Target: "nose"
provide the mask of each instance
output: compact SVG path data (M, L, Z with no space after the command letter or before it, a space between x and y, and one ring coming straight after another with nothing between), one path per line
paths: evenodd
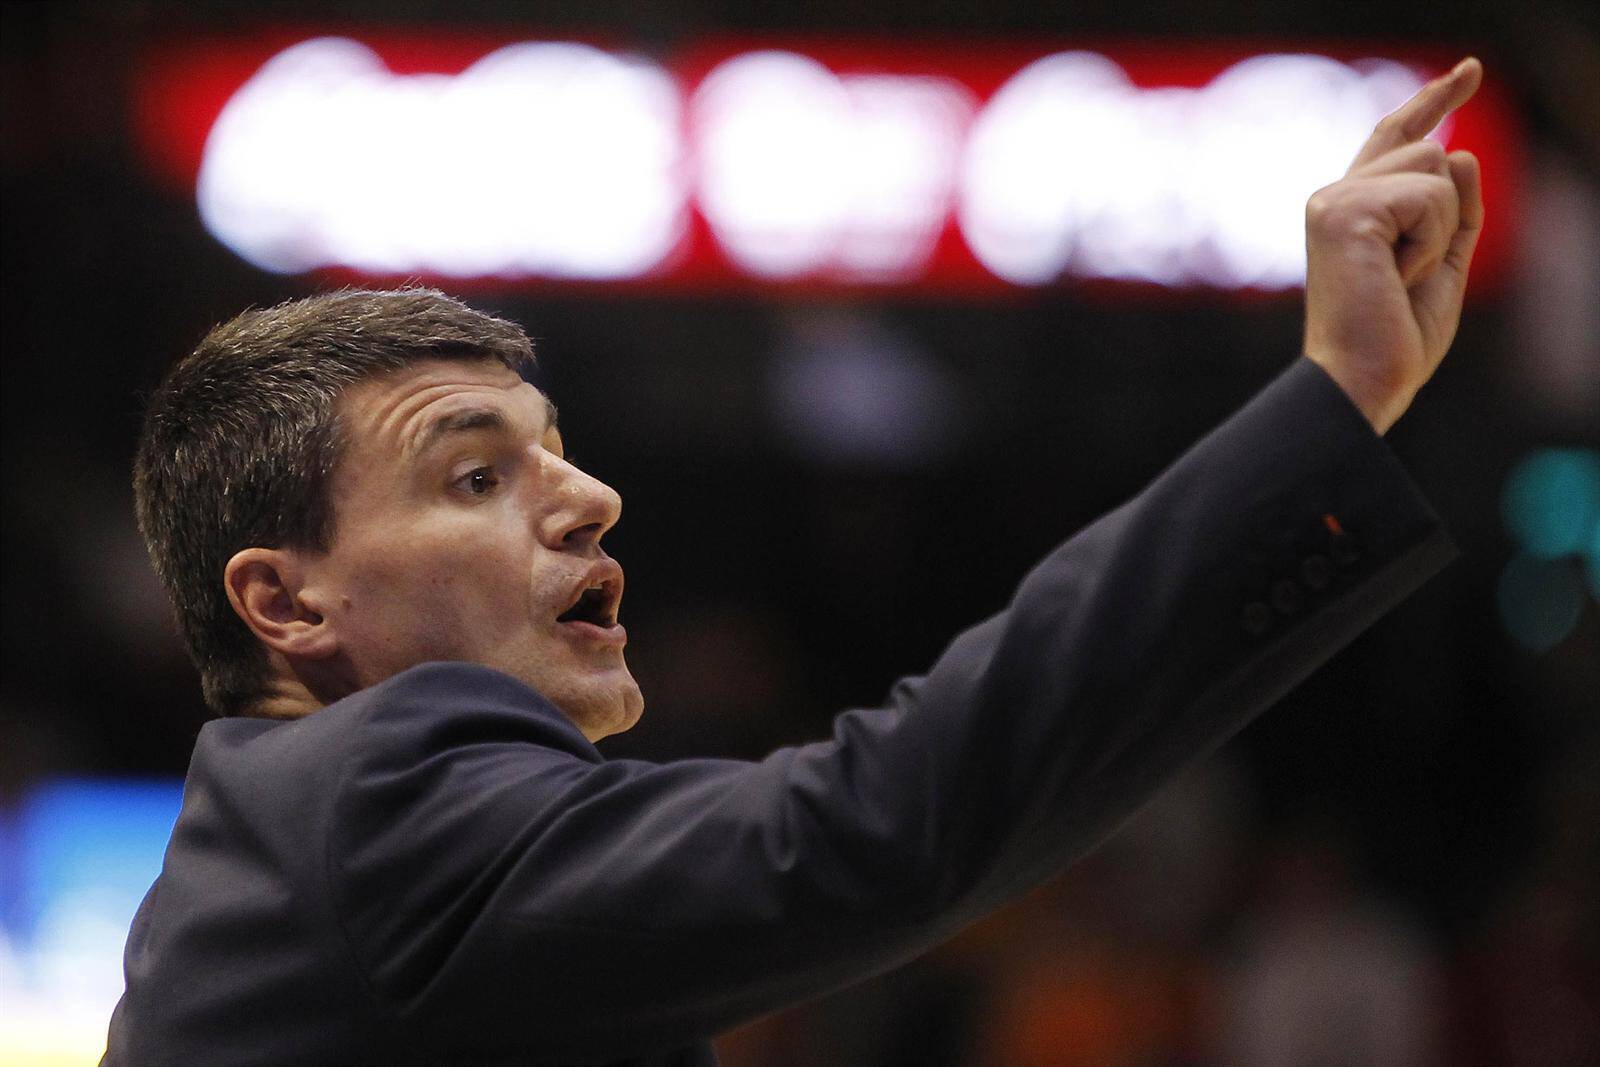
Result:
M547 475L545 479L548 507L541 522L540 537L546 546L554 549L595 544L619 520L621 509L621 496L609 486L551 453L545 453Z

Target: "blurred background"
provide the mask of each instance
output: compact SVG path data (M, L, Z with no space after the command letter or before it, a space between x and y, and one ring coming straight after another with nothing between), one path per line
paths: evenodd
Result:
M121 985L120 950L132 912L157 871L193 738L207 716L132 521L128 473L144 396L210 326L240 311L342 284L426 281L527 326L575 460L622 492L626 514L607 542L629 571L630 658L649 703L643 724L601 749L635 757L747 756L823 735L838 709L877 703L897 675L923 670L957 630L1000 607L1033 560L1127 498L1286 366L1299 351L1303 199L1339 174L1373 120L1466 52L1485 59L1486 91L1437 136L1482 156L1491 218L1459 337L1444 368L1388 439L1442 515L1464 555L1233 742L1172 785L1107 846L1028 898L904 969L757 1022L719 1040L726 1065L1578 1064L1600 1062L1600 100L1600 36L1594 7L1555 1L1385 4L1173 0L1147 4L752 4L696 0L247 4L150 2L5 5L0 54L4 533L0 702L0 1063L93 1063Z

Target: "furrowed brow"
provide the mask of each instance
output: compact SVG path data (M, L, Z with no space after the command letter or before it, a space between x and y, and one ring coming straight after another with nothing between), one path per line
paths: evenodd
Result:
M427 426L419 436L412 452L417 456L423 455L450 435L488 429L502 434L510 431L509 423L501 412L492 408L468 408L449 413L435 420Z
M422 455L450 435L482 430L489 430L499 433L511 433L510 424L502 412L494 408L467 408L443 415L428 425L418 437L412 452L416 457ZM546 432L557 427L558 412L555 403L546 395L541 394L545 406L546 422Z

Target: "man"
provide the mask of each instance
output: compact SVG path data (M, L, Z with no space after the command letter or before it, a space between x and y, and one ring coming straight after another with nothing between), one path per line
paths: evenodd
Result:
M896 966L1018 895L1103 838L1169 775L1219 744L1449 560L1452 546L1380 438L1439 364L1453 336L1482 212L1476 161L1421 138L1477 88L1482 68L1468 59L1380 124L1346 176L1309 203L1306 356L1135 498L1055 550L1021 584L1009 608L958 637L926 676L898 682L884 708L840 714L830 741L780 750L761 761L606 762L591 743L637 721L643 701L623 659L622 572L599 545L620 514L617 494L565 461L552 406L516 373L530 354L521 331L427 291L334 294L245 315L213 332L153 397L136 469L140 521L220 720L201 730L164 869L136 917L126 949L127 990L111 1021L108 1063L713 1063L708 1037L742 1020ZM1263 541L1288 539L1296 552L1254 574Z

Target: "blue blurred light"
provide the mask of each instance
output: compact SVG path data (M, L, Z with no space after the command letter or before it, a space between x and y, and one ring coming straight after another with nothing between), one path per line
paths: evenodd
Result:
M0 1064L41 1064L97 1063L105 1050L106 1023L123 989L122 949L137 907L161 869L166 845L181 805L183 782L178 779L53 779L37 784L7 813L0 828Z
M1497 600L1503 624L1517 642L1531 651L1542 653L1555 647L1571 633L1577 624L1583 608L1582 584L1571 561L1542 559L1527 553L1519 553L1507 565L1500 578L1497 589Z
M38 785L26 796L18 811L12 855L17 864L10 877L16 880L6 925L24 944L31 940L39 923L70 900L94 900L125 925L160 870L168 838L182 804L182 781L161 779L56 779Z
M1587 550L1595 562L1596 540L1600 538L1600 453L1590 449L1547 449L1537 450L1520 461L1508 476L1501 502L1502 517L1509 535L1527 552L1546 560Z

